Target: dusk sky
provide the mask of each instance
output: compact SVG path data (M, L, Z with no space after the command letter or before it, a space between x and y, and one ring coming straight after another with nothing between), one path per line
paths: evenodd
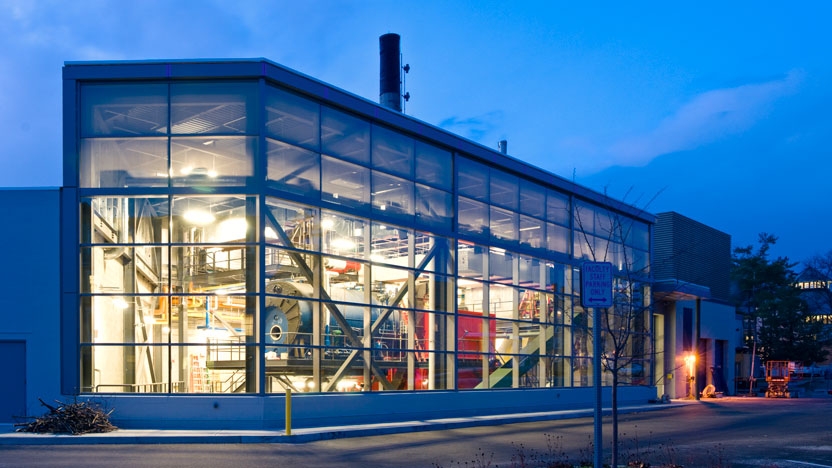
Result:
M697 2L685 5L668 2L614 2L586 7L583 2L525 1L120 1L76 1L0 0L0 122L5 142L0 153L0 187L53 186L61 185L61 69L65 61L263 57L373 101L378 101L378 36L392 31L401 35L404 61L412 67L406 78L407 114L492 148L506 138L510 155L653 212L674 211L730 234L735 247L755 244L759 231L780 237L772 254L798 261L832 249L832 100L832 2Z

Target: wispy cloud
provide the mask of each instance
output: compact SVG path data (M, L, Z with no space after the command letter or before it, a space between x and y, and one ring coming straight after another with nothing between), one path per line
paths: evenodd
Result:
M503 111L492 111L481 115L462 118L457 116L450 117L443 120L439 123L439 127L456 134L475 141L484 141L486 137L500 127L503 119Z
M8 17L16 22L27 22L36 7L32 2L24 0L2 0L0 3L0 10L4 10L8 13Z
M607 151L610 165L640 166L648 163L658 156L675 152L694 149L721 139L747 130L769 113L771 105L779 98L794 92L804 77L802 71L791 71L783 78L764 82L708 91L698 95L678 109L675 113L662 121L652 130L646 133L619 140L610 146Z

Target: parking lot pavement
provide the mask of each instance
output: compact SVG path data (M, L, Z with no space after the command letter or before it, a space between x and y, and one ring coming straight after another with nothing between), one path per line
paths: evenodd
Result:
M511 414L458 418L451 418L390 423L350 425L293 429L292 435L286 435L285 430L173 430L151 429L121 429L106 433L74 435L64 434L39 434L14 431L12 424L0 425L0 445L74 445L97 444L164 444L227 443L302 443L321 440L374 436L390 434L445 430L463 428L590 417L594 411L590 408L548 412ZM666 404L651 404L621 407L620 414L660 410L691 403L683 400Z
M519 459L525 459L526 466L537 466L530 461L555 460L555 454L563 454L573 463L592 450L593 419L590 414L577 411L568 415L539 414L533 419L518 421L511 418L467 421L437 420L416 428L360 427L351 433L341 432L343 427L311 430L315 437L302 443L267 443L281 434L261 431L198 433L200 444L186 441L187 434L144 434L142 440L130 440L130 431L125 431L120 443L86 436L29 436L45 440L71 440L73 445L28 445L8 444L15 439L6 433L0 448L0 466L80 466L101 467L117 465L121 467L158 466L197 467L231 466L378 467L397 467L520 466ZM632 408L619 417L621 463L640 460L656 467L675 465L684 467L783 468L799 467L832 468L832 398L773 399L729 397ZM610 417L604 417L604 437L605 459L609 461ZM148 449L147 443L161 444ZM168 439L152 439L157 435Z

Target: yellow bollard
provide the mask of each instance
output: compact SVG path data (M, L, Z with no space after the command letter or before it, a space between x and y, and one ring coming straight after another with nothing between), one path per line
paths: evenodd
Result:
M287 436L291 436L291 397L292 393L290 388L287 388L285 395L285 432Z

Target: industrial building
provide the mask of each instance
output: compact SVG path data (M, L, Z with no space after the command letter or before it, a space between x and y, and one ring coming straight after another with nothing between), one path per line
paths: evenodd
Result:
M656 383L659 394L674 398L700 398L707 387L706 395L734 395L737 376L746 375L742 360L737 360L737 350L743 346L741 318L737 316L731 295L731 239L730 235L674 212L658 213L654 229L653 257L655 326L658 346L655 351L656 363Z
M281 427L286 393L292 391L297 426L591 407L593 395L590 311L580 307L580 265L589 259L613 264L616 300L642 305L619 398L623 404L656 398L651 273L652 215L513 158L506 152L484 147L402 113L398 75L379 105L264 59L66 63L63 70L64 176L62 188L0 191L0 204L14 207L13 220L32 219L40 229L3 234L20 247L9 254L18 266L14 280L20 296L30 298L25 314L11 314L0 331L0 348L25 362L23 385L5 403L3 418L23 408L27 414L40 414L38 399L91 398L114 409L113 417L121 427Z

